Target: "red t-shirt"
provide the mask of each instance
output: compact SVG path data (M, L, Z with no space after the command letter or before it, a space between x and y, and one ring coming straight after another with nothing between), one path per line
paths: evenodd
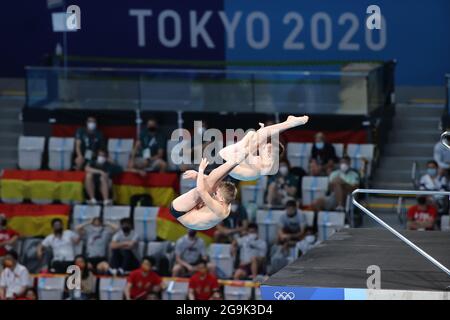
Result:
M413 205L415 206L410 207L407 214L407 218L414 221L421 222L431 218L436 219L437 217L437 211L435 207L431 206L427 206L426 210L421 210L418 205Z
M198 272L190 278L189 284L189 288L194 290L195 300L209 300L213 293L213 290L219 288L218 280L215 276L209 273L205 276Z
M129 274L127 282L132 284L130 291L130 295L131 299L141 298L145 299L145 295L151 291L153 286L160 285L162 281L161 277L156 273L152 271L148 272L145 276L141 268L133 271Z
M5 230L0 230L0 242L8 241L9 240L15 236L19 236L19 233L11 229L7 229ZM4 246L1 246L0 249L0 256L4 256L6 254L7 250Z

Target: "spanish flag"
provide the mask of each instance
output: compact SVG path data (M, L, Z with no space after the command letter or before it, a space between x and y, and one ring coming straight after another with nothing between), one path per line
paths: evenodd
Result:
M157 236L162 239L170 241L175 241L186 234L188 229L179 222L172 215L167 207L160 207L157 218ZM204 240L206 245L208 245L213 242L214 238L213 239L215 228L211 228L213 229L198 231L197 235Z
M55 218L60 218L67 229L68 225L69 215L72 208L68 205L45 205L23 204L0 204L0 213L4 213L8 220L8 226L12 229L16 231L22 236L30 237L39 236L45 236L52 233L51 220Z
M133 195L142 194L149 194L153 201L153 206L163 206L168 207L175 198L179 190L179 180L177 174L173 173L149 173L144 177L143 177L135 173L126 172L113 178L114 199L117 204L124 205L130 205L130 199Z

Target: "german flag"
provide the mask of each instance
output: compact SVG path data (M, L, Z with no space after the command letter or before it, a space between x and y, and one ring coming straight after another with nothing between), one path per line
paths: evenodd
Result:
M187 228L180 223L172 215L167 207L160 207L157 218L157 236L162 239L170 241L175 241L187 233ZM197 235L204 240L206 245L208 245L213 242L214 238L213 239L215 228L211 228L213 229L198 231Z
M55 218L60 218L63 222L66 228L68 227L68 222L71 209L70 205L46 205L24 204L0 204L0 213L4 213L8 220L8 226L12 229L16 231L22 236L32 237L37 236L45 236L52 233L51 220Z
M130 205L130 199L133 195L144 194L149 194L153 201L153 206L163 206L168 207L179 192L179 182L178 175L174 173L149 173L144 177L140 176L139 174L126 172L113 178L114 199L117 204L124 205Z

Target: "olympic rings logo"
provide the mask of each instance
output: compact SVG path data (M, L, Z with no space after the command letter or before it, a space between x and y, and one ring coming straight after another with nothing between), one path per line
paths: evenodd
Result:
M274 298L278 300L292 300L296 297L295 296L294 292L280 292L278 291L274 293Z

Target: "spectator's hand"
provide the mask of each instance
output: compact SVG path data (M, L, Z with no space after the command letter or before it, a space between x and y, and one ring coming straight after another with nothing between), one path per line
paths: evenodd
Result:
M188 170L183 173L182 178L188 180L188 179L195 180L197 179L197 171L193 170Z

